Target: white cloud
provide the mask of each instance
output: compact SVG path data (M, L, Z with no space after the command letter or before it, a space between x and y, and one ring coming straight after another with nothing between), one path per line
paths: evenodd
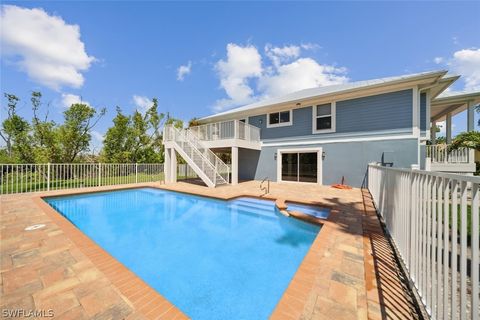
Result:
M191 73L191 69L192 65L191 61L188 61L187 65L181 65L177 70L177 80L182 81L183 81L185 76Z
M289 61L292 59L297 58L300 56L301 47L293 45L281 47L274 47L268 43L265 47L265 51L266 55L270 58L273 64L278 67L282 63Z
M347 82L348 78L345 76L346 72L346 68L339 68L328 65L322 65L310 58L300 58L288 64L279 65L274 74L266 75L259 80L259 88L266 97L273 97L308 88L339 84Z
M473 49L465 49L457 51L453 54L453 57L449 63L453 70L455 72L463 76L465 83L465 90L480 90L480 49L471 48Z
M435 56L434 61L436 64L440 64L444 62L444 58L442 57L436 57Z
M278 47L267 44L264 48L265 56L269 58L265 62L256 47L249 45L243 47L232 43L227 45L227 59L218 61L216 66L220 79L220 84L227 94L228 98L217 101L214 110L221 111L236 106L250 103L262 98L273 97L308 88L344 83L348 81L346 68L320 64L312 58L302 57L302 50L318 49L318 45L311 44L293 45Z
M68 94L62 93L62 98L61 103L62 101L62 106L66 108L70 108L72 104L81 103L88 105L90 105L90 103L86 101L82 100L82 99L80 96L72 94Z
M148 98L144 96L134 95L133 98L133 102L136 108L139 112L143 114L153 105L153 101Z
M84 44L80 38L80 29L78 25L67 24L61 17L50 15L42 9L29 9L11 5L1 5L1 38L2 54L14 58L20 69L25 72L34 81L51 88L57 90L64 86L77 88L82 86L84 82L82 72L88 70L95 58L86 53Z
M253 89L249 86L248 79L261 76L262 72L262 60L261 56L256 48L250 45L244 47L231 43L227 45L227 59L218 61L215 66L220 78L220 84L230 98L217 101L215 108L218 111L236 105L250 103L255 99Z

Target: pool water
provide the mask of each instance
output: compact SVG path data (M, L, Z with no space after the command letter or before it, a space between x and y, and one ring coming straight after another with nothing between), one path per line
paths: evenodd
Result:
M266 319L273 311L319 231L319 226L288 218L277 212L273 202L248 198L225 201L150 188L136 189L50 198L44 198L47 202L99 245L193 319Z

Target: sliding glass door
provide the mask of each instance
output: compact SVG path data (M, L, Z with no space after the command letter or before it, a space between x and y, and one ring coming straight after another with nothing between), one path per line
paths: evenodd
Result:
M281 153L282 168L281 169L282 177L282 181L287 181L308 182L317 183L318 175L318 156L317 152L291 152L287 153Z

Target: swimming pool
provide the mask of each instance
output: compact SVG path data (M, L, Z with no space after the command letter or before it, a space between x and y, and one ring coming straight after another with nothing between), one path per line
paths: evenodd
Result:
M319 226L288 218L277 212L274 202L249 198L241 198L230 201L225 201L150 188L126 190L49 198L44 199L94 241L193 319L265 319L271 314L319 231Z

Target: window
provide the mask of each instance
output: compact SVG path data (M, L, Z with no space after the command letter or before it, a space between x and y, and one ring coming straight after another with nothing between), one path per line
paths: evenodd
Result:
M313 107L313 133L330 132L335 132L335 103L327 104L317 105Z
M288 111L284 111L271 113L268 114L268 120L267 127L276 127L292 125L292 112L293 111L289 110Z

